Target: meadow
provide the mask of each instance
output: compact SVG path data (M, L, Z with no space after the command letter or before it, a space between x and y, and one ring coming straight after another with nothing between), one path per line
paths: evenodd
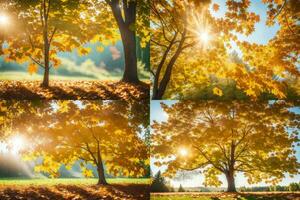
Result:
M46 178L40 179L22 179L8 178L6 179L0 179L0 186L10 186L12 185L17 186L40 185L56 185L60 184L65 185L71 184L76 185L80 184L81 185L94 185L97 183L98 179L94 178L64 178L50 179ZM110 184L149 184L150 180L147 178L108 178L107 181Z
M18 77L17 81L18 80L32 80L30 81L37 80L41 81L43 76L40 74L32 74L32 75L27 72L17 71L5 71L0 73L0 80L16 80L16 77ZM73 76L59 75L53 74L52 76L51 74L50 80L101 80L112 81L116 81L120 80L121 76L109 76L111 77L104 76L104 75L98 78L85 76Z

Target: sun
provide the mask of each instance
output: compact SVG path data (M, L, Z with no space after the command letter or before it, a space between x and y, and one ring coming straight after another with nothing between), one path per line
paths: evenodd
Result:
M179 150L179 154L182 156L187 156L188 154L188 150L185 148L180 148Z
M202 31L204 32L200 32L199 31L198 36L200 40L201 41L203 41L201 42L205 44L209 43L209 42L211 38L208 31Z
M0 14L0 24L3 25L7 25L9 22L9 17L8 16L4 14Z

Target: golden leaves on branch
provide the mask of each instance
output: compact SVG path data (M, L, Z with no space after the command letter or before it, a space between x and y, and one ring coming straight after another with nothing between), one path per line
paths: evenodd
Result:
M28 66L28 71L31 75L34 74L38 72L38 68L37 64L33 63L30 63Z

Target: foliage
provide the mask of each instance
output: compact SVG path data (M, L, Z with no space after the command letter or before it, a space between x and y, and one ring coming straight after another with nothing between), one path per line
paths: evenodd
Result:
M83 56L89 54L91 50L85 43L89 42L97 44L96 51L103 52L106 46L110 44L114 46L124 33L122 32L125 26L127 31L134 32L134 37L139 37L139 42L138 46L142 48L146 47L150 38L149 25L149 11L147 1L131 1L126 5L116 0L109 1L87 0L89 1L55 0L25 1L14 0L6 0L1 4L11 20L8 31L1 40L1 49L0 54L5 56L6 61L13 61L28 64L28 70L30 74L36 73L40 67L44 72L43 86L48 86L49 72L50 68L58 68L62 62L58 55L60 52L72 52L75 48L79 56ZM124 21L120 22L119 18L115 18L116 11L122 18L120 9L116 9L115 4L123 6L125 14ZM122 37L124 50L129 47L129 40ZM135 55L134 65L133 67L137 73L137 59ZM125 52L125 64L128 59L126 50ZM137 45L134 39L133 48ZM2 45L6 41L8 45ZM125 66L125 72L128 67ZM144 50L139 49L140 52Z
M300 191L300 183L290 183L288 187L288 190L291 191Z
M40 1L29 1L9 0L6 3L6 9L10 16L12 23L9 33L4 37L8 44L1 54L4 54L6 61L15 61L19 63L28 63L28 69L29 73L36 73L39 67L43 68L44 74L43 85L48 87L49 71L52 67L57 68L61 62L57 55L59 52L70 51L75 48L79 48L77 52L81 55L88 53L89 49L80 46L90 39L92 31L90 31L95 26L91 24L92 21L83 18L81 12L86 12L88 4L77 1L60 1L56 0L48 1L44 0ZM88 13L93 14L90 10Z
M148 128L148 105L143 103L128 103L124 101L83 101L79 102L69 101L45 101L41 105L30 108L34 110L33 114L28 112L23 113L18 117L17 115L11 122L11 130L6 138L19 132L29 141L31 141L31 146L22 150L23 160L35 160L35 172L43 172L48 173L50 177L59 177L59 170L62 164L66 165L66 169L70 169L76 161L81 160L81 169L84 176L90 177L98 174L99 180L104 178L104 170L115 176L134 177L143 177L149 165L149 157L148 148L145 143L145 139L142 133L143 128ZM97 174L93 174L87 166L91 164L97 168ZM4 114L10 114L12 108L8 107Z
M158 171L153 178L150 188L150 191L153 192L169 192L169 190L167 186L167 183L164 177L161 176L161 173L162 172Z
M154 122L152 128L153 128L152 141L152 156L158 160L155 164L158 166L167 165L168 169L164 175L172 177L180 170L189 170L202 169L202 172L205 177L204 185L220 186L221 182L218 177L221 173L227 176L228 187L235 191L234 176L239 172L243 173L249 184L257 183L263 181L271 184L275 184L282 180L286 173L293 175L299 173L299 164L296 158L295 146L299 145L299 115L291 111L292 103L278 102L269 103L265 102L254 103L244 102L212 102L183 101L170 106L162 104L162 108L166 113L169 119L165 122ZM187 155L181 155L181 149L186 149Z
M179 94L189 98L186 93L191 93L200 86L212 85L215 78L221 79L225 78L235 82L238 88L243 90L250 98L255 99L263 92L272 94L281 99L286 97L287 93L285 83L290 78L294 79L300 75L297 66L299 62L299 47L297 47L299 39L299 24L297 24L299 17L296 13L298 8L293 0L289 1L261 0L268 6L267 13L267 25L271 26L277 21L280 27L275 37L266 44L262 45L238 40L238 34L246 37L255 31L255 26L260 20L260 16L249 10L252 1L247 0L243 1L227 0L224 16L215 18L214 14L219 13L219 5L213 4L211 0L203 1L180 1L176 0L168 1L153 0L151 4L152 37L151 42L151 63L153 74L153 99L170 98L175 99ZM232 44L237 44L243 54L242 58L237 59L231 57ZM221 91L216 91L219 96Z

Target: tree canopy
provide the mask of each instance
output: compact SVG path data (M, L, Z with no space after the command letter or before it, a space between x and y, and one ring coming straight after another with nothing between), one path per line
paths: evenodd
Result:
M87 4L80 1L62 1L54 0L30 1L8 0L6 3L6 11L10 17L10 28L4 37L4 41L7 41L7 45L1 53L5 55L6 61L14 61L20 63L28 63L28 72L32 74L37 72L40 67L44 71L43 86L48 86L49 82L49 71L52 67L57 68L61 63L57 53L62 52L71 51L75 48L79 48L78 52L80 55L88 53L88 49L80 47L91 37L92 30L91 20L84 20L81 12L87 12Z
M52 177L59 177L59 169L64 164L67 169L71 169L72 165L80 160L82 173L85 177L92 177L98 175L99 179L98 184L107 184L104 174L105 169L110 174L115 176L138 177L147 176L149 169L149 152L147 131L148 127L147 112L147 104L137 103L130 104L122 101L49 101L51 102L42 103L34 107L34 113L25 112L11 119L11 127L9 133L4 137L7 141L16 134L22 135L30 144L20 152L25 160L30 160L35 161L35 171L47 173ZM10 105L4 113L8 115L15 107ZM94 174L89 165L97 167L97 174Z
M169 106L162 104L163 109L166 113L168 117L167 121L153 123L152 144L151 156L157 159L156 166L167 165L167 170L164 174L173 178L178 171L184 170L191 171L200 169L205 177L204 185L220 186L219 174L225 175L228 183L228 191L236 191L234 179L237 173L242 173L247 179L248 183L252 184L264 181L267 183L276 184L284 178L286 172L292 176L299 173L300 164L297 160L296 155L295 146L299 145L299 140L300 116L290 109L294 105L285 102L265 103L249 103L234 102L230 103L214 102L206 102L182 101Z
M250 10L251 3L255 1L245 0L241 1L227 0L224 16L216 17L220 9L220 5L213 3L209 0L205 1L153 0L151 4L152 37L151 42L151 60L153 79L153 99L172 98L185 98L197 88L209 85L216 85L216 80L233 80L239 90L244 91L247 96L256 99L261 93L266 92L282 99L286 97L286 82L290 79L296 79L300 76L297 64L299 60L299 26L297 13L299 9L294 0L276 1L268 1L262 0L263 4L267 5L266 13L267 17L266 26L273 26L276 22L279 26L279 30L273 38L265 44L258 44L240 40L238 35L249 36L255 31L255 26L261 19L260 15ZM242 52L240 62L231 57L232 44L236 44ZM222 89L213 86L213 93L218 96L222 96Z
M87 54L92 50L84 45L89 42L95 43L101 42L96 51L103 52L104 48L103 45L114 44L120 39L122 39L125 57L125 63L123 80L127 82L138 82L137 72L136 37L139 37L140 46L145 49L150 38L149 25L149 11L147 1L123 1L107 1L91 0L87 1L57 0L24 1L16 0L6 0L3 4L4 10L6 14L10 19L8 32L1 31L1 48L0 54L5 56L6 61L14 61L20 63L28 63L28 69L29 73L36 73L40 67L44 71L43 86L49 86L49 71L52 67L56 68L60 66L61 62L57 53L64 52L72 52L75 48L80 56ZM125 14L124 19L122 14L123 10ZM2 46L5 41L7 45ZM122 11L120 5L124 8ZM128 51L130 47L132 52Z

